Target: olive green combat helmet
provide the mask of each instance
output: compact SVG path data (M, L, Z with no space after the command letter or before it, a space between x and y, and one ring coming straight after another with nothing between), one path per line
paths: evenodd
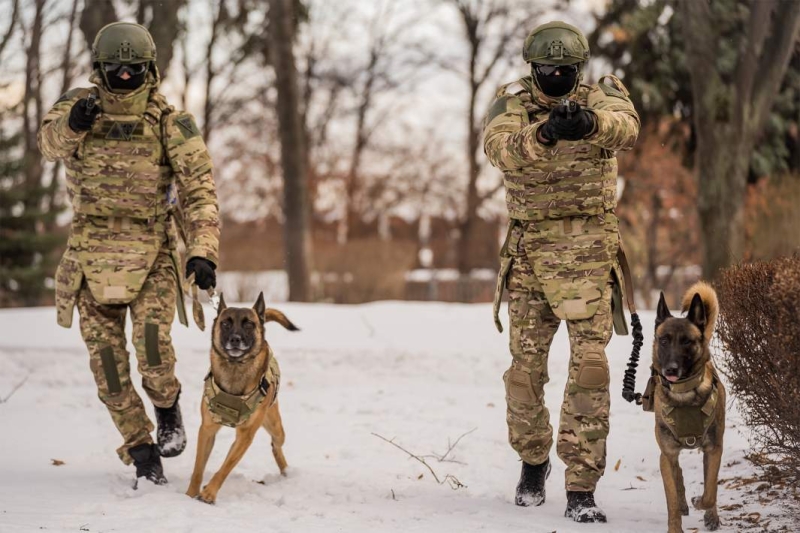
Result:
M92 60L94 68L98 68L100 63L110 63L131 64L148 63L148 68L158 80L158 74L155 63L156 59L156 48L155 43L150 33L145 27L138 24L126 22L115 22L105 26L99 30L94 40L91 51Z
M528 63L533 63L549 65L564 65L580 63L585 63L590 57L588 41L582 32L576 27L561 21L554 21L539 26L530 32L524 42L522 54L524 60Z

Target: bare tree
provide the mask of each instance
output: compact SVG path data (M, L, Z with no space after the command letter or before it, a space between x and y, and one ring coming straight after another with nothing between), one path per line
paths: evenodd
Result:
M404 84L408 86L413 77L413 73L420 65L415 61L402 61L402 38L405 31L413 22L408 20L398 22L394 20L393 5L383 2L377 10L369 25L366 62L351 75L352 83L347 84L352 88L356 98L355 118L356 124L352 149L345 184L345 211L340 223L338 239L340 243L346 242L361 215L356 196L364 186L361 175L365 154L379 126L386 123L385 114L375 113L376 101L379 96L390 91L396 91ZM372 114L379 116L378 120L369 120ZM401 73L404 66L410 68L411 72L405 70Z
M696 161L699 177L699 201L698 208L705 244L703 267L704 277L715 278L721 269L742 258L744 250L744 200L748 170L753 149L763 128L797 42L800 28L800 1L761 0L749 2L749 14L732 78L724 75L719 58L721 35L711 3L692 0L681 0L678 6L687 49L686 60L690 72L694 104L693 117L697 140Z
M502 187L502 183L482 193L478 189L478 179L482 172L482 164L480 160L482 121L485 103L479 103L479 95L486 84L511 55L515 51L519 50L523 34L533 14L529 12L524 16L507 0L447 0L458 12L468 49L468 68L465 75L469 90L466 154L468 165L468 176L465 207L460 224L460 238L458 246L458 270L463 273L469 272L473 263L470 253L473 247L474 234L480 206Z
M179 12L186 4L186 0L140 0L137 13L137 23L147 26L156 45L157 53L156 63L162 77L166 77L174 52L174 45L180 34ZM224 0L220 0L220 5L225 5Z
M76 27L77 15L79 0L73 0L71 9L67 19L68 27L67 35L63 50L63 54L61 64L62 77L60 94L66 93L69 89L72 83L72 71L73 67L72 44ZM57 161L52 167L51 179L47 187L47 192L44 201L46 204L45 212L51 212L57 208L57 197L59 189L59 182L58 178L62 165L62 161ZM46 226L48 231L52 231L55 229L56 219L54 217L47 222Z
M309 301L311 297L310 275L311 253L311 237L309 221L309 208L307 184L308 180L306 140L301 119L298 77L293 47L297 22L296 6L294 0L269 0L269 56L275 71L278 100L277 105L281 144L281 158L284 180L284 235L287 269L289 280L289 301Z

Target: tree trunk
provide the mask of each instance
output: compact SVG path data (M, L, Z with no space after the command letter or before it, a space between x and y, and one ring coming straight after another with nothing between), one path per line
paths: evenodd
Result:
M480 172L477 156L480 139L480 133L476 126L475 109L478 87L472 84L468 120L468 136L467 145L468 167L468 176L466 209L460 225L460 236L458 244L457 267L461 274L468 274L475 262L471 254L475 247L473 246L478 219L478 211L481 201L478 193L477 182Z
M84 35L88 47L90 48L98 31L107 24L114 22L118 20L116 12L113 3L107 0L85 0L79 24L81 30Z
M156 45L157 53L156 63L163 80L166 75L174 53L174 45L180 33L178 29L180 25L178 15L179 10L184 6L186 0L140 0L139 11L137 18L139 23L147 26ZM148 9L150 10L150 19L148 22L145 16Z
M763 128L796 44L800 27L800 2L784 2L769 0L751 2L748 21L732 82L724 81L718 69L718 43L722 36L718 35L711 8L705 1L681 0L679 9L687 50L687 64L692 82L694 126L697 138L696 165L699 179L698 208L705 244L702 276L708 279L715 279L721 270L742 259L744 255L744 206L747 176L752 150Z
M61 67L62 73L61 94L66 93L69 89L72 82L72 43L77 15L79 0L73 0L72 6L68 20L68 31L63 54ZM58 208L57 201L57 197L59 189L59 177L60 171L63 165L61 161L57 161L52 168L52 173L46 196L44 200L46 204L45 212L49 213ZM51 232L55 230L56 226L56 217L53 217L45 222L46 231Z
M285 261L289 279L289 301L309 301L311 297L310 275L311 251L311 241L307 184L308 178L305 138L301 119L297 73L293 48L295 24L294 0L270 0L269 19L270 52L276 76L277 106L281 144L281 157L284 179L284 234L286 257Z

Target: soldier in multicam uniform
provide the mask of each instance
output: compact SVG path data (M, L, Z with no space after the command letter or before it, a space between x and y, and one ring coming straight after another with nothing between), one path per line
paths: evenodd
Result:
M67 249L56 272L56 301L59 325L71 327L74 306L78 306L81 334L87 346L100 400L105 404L125 442L117 451L124 464L135 464L137 477L143 477L157 484L166 483L160 458L179 455L187 445L178 402L181 386L174 374L175 358L170 332L177 307L182 324L187 324L183 305L176 231L177 206L182 206L188 260L186 272L202 290L215 286L215 270L218 259L219 220L211 160L192 116L171 107L157 90L160 82L154 41L145 27L129 23L113 23L100 29L92 46L93 72L90 80L96 87L72 89L60 98L44 118L39 134L39 148L47 159L65 162L67 186L74 213ZM154 405L157 421L157 446L151 436L153 426L132 383L124 329L128 308L131 316L133 342L144 389Z
M547 359L552 339L562 320L566 320L572 349L557 441L557 454L566 463L567 516L578 522L606 522L606 515L596 506L593 493L606 465L606 440L609 429L609 372L604 348L610 340L613 322L618 332L627 333L623 321L617 321L621 308L617 299L612 320L612 292L619 288L621 278L616 258L619 246L618 220L615 215L617 168L615 151L633 148L641 124L623 84L614 76L605 76L598 85L582 85L582 72L589 55L588 43L579 29L562 22L553 22L535 28L525 40L522 58L532 66L532 75L500 88L485 120L484 149L491 164L503 171L510 222L507 239L502 249L494 312L496 325L502 331L497 312L504 287L509 291L510 346L513 362L504 376L510 444L524 461L515 501L520 506L541 505L545 500L545 480L550 472L549 453L553 443L553 431L544 402L544 384L548 382ZM563 98L577 103L570 110Z

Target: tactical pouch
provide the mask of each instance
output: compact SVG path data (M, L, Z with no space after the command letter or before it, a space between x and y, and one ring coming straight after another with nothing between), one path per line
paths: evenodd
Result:
M654 412L655 389L657 382L656 376L651 376L648 381L646 388L641 398L642 402L642 407L645 412Z
M515 244L510 242L512 238L512 234L515 227L519 222L511 218L509 222L507 234L506 238L500 252L500 267L498 274L493 304L493 317L496 328L499 332L503 333L503 327L499 317L499 312L505 287L506 280L512 264L513 258L509 252L509 247Z
M57 314L57 323L64 328L70 328L72 324L74 308L83 278L83 271L80 263L72 249L68 248L64 254L57 268L55 279L56 283L55 294Z

